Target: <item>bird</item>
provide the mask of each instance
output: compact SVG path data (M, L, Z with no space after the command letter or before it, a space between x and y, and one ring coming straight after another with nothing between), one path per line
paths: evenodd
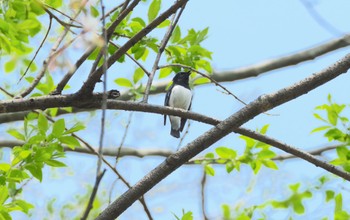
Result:
M192 94L191 90L189 86L189 77L191 73L190 71L186 72L180 72L175 75L172 81L172 84L166 93L164 105L175 108L180 108L188 111L191 107L192 99ZM170 133L173 137L178 138L180 137L180 132L182 132L185 124L187 120L186 118L181 118L177 116L169 116L171 125L171 129ZM167 115L164 115L164 125L166 125L166 121Z

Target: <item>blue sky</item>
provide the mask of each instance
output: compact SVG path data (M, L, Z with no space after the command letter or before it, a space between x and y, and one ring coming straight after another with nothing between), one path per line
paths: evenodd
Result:
M339 36L335 36L321 26L313 19L299 0L285 1L272 0L268 1L237 0L235 1L189 1L179 23L183 34L190 28L201 29L209 26L209 36L203 45L213 53L212 66L217 70L227 70L245 66L308 48ZM243 167L241 172L226 173L223 167L215 166L216 176L207 178L207 195L208 216L212 219L219 219L221 215L221 204L225 203L234 206L238 204L247 205L257 204L265 199L280 199L288 195L288 185L302 180L306 182L304 187L314 184L315 180L326 172L306 162L294 159L278 163L279 171L264 169L257 176L247 167ZM347 104L349 75L345 74L325 85L299 98L274 109L269 112L278 116L260 115L243 126L254 130L270 123L268 135L302 149L312 149L327 143L321 134L310 134L310 130L322 124L312 117L315 106L325 103L330 92L335 102ZM185 166L176 171L148 193L146 199L156 219L173 219L172 213L180 214L182 209L194 211L195 219L201 219L199 186L202 170L200 166ZM58 197L57 204L63 204L71 199L73 194L85 194L84 185L94 183L96 161L95 157L68 153L65 160L71 168L63 169L56 174L51 174L50 169L46 169L44 182L40 184L34 180L27 186L33 193L24 196L38 205L44 205L48 198ZM271 93L294 83L330 65L349 52L349 49L342 49L316 59L294 66L273 71L258 77L222 84L246 102L252 101L262 94ZM142 149L157 148L176 150L179 141L169 135L170 126L163 127L162 115L135 113L124 146ZM216 87L209 85L194 89L193 111L220 119L224 119L240 109L243 105L231 97L221 93ZM345 0L327 1L311 1L319 14L336 28L345 33L349 30L349 14L350 2ZM165 158L155 157L140 159L130 157L121 159L118 167L129 183L135 183ZM110 111L108 115L107 132L104 144L109 147L115 147L119 145L129 113ZM94 146L98 145L99 117L92 118L88 112L75 117L88 122L86 131L81 133ZM227 146L241 151L245 144L235 134L231 134L206 150L212 153L217 146ZM118 87L111 82L120 74L127 76L136 65L129 63L121 67L115 66L109 70L109 88ZM182 145L191 141L211 127L197 122L191 122L191 128ZM137 202L119 218L121 219L146 219L141 206ZM306 217L321 217L327 214L327 210L333 210L331 204L320 213L316 205L308 207ZM109 190L115 179L114 174L109 169L103 181L101 190ZM151 96L149 103L163 105L164 94ZM125 187L118 181L113 194L113 199L125 191ZM146 17L145 5L134 11L135 15ZM272 215L270 219L278 219L287 213L283 210L279 213ZM78 85L86 78L80 76L73 81ZM81 74L89 69L90 65L84 65L81 69ZM334 179L334 187L342 184L342 180ZM247 186L252 186L252 190L247 192ZM63 76L58 74L57 79Z

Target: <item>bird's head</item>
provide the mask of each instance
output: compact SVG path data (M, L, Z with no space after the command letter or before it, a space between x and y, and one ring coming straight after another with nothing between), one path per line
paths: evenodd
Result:
M186 72L181 72L177 73L173 79L173 82L177 84L187 84L188 86L189 77L191 73L190 71Z

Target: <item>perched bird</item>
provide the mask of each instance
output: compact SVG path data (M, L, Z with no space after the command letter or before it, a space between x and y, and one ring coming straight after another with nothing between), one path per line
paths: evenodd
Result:
M173 79L173 82L166 94L165 101L164 105L176 108L180 108L185 110L189 110L191 106L192 97L192 93L189 86L189 78L191 71L187 72L181 72L177 73ZM171 130L170 134L178 139L180 137L180 133L183 129L187 119L185 118L181 118L177 116L169 116L171 125ZM164 115L164 125L166 125L166 119L167 115Z

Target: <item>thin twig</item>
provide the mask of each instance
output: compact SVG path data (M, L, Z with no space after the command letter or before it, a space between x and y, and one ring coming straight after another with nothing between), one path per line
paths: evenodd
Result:
M219 87L225 91L228 94L232 96L237 100L243 104L243 105L247 105L247 103L242 100L235 95L231 92L225 87L223 86L212 77L199 71L195 69L190 66L185 65L181 64L169 64L167 65L159 66L159 69L163 68L172 67L178 67L185 68L191 70L191 72L195 72L205 78L209 79L214 85Z
M7 95L8 96L12 98L14 97L12 94L5 89L0 86L0 91L1 91Z
M177 0L174 4L145 27L136 34L119 49L115 53L111 55L107 62L108 62L108 68L113 64L124 54L141 39L149 33L160 24L168 17L174 13L189 0ZM90 95L92 94L96 84L100 79L103 73L101 66L94 73L89 76L81 88L77 93L78 96L86 95ZM127 8L130 8L132 4Z
M126 1L113 8L108 12L104 15L105 16L100 18L101 21L109 16L114 12L117 11L117 10L125 5L125 2L129 2L129 0Z
M82 64L82 63L86 61L86 60L97 47L98 46L94 45L89 48L78 60L75 64L74 69L70 70L58 84L56 88L52 93L54 95L58 95L62 93L62 91L67 84L71 78ZM139 2L141 0L134 0L134 1L129 7L122 11L118 17L111 25L107 30L107 39L111 39L110 38L114 32L115 29L119 24L133 9Z
M60 19L48 9L45 6L44 9L50 16L51 17L52 17L60 24L64 27L68 29L71 33L76 34L68 27L82 28L82 26L73 24L73 19L69 18L71 19L70 23L65 22Z
M117 154L116 157L116 162L117 162L120 156L121 151L127 136L129 130L129 126L130 126L133 114L133 112L130 112L129 115L128 121L126 125L122 139L118 148Z
M105 27L105 19L103 19L102 22L102 34L104 41L104 45L101 50L104 60L104 62L102 66L104 74L103 87L103 92L102 103L101 110L102 108L101 121L101 129L99 143L98 154L97 169L96 174L98 177L101 171L103 143L105 126L105 122L107 102L107 92L106 94L107 88L107 65L106 61L108 57L107 46L107 35ZM102 13L102 17L104 17L104 13L105 7L103 1L104 0L100 0L101 9Z
M20 82L27 73L31 65L35 59L38 53L42 47L44 43L46 40L51 28L52 22L52 17L50 14L49 19L49 25L46 33L38 48L35 53L35 54L28 65L25 71L18 81L17 84Z
M135 61L135 64L139 66L148 77L150 74L150 72L139 62L132 56L128 53L125 53L125 55L129 57L134 63ZM109 43L118 49L121 47L119 46L113 42L111 40Z
M22 98L26 96L31 93L40 81L44 75L48 67L52 60L56 55L56 51L57 49L68 33L68 31L71 29L67 26L66 25L63 32L58 38L58 39L51 49L51 50L48 57L43 61L43 65L42 68L34 80L27 89L18 95L17 96L18 98ZM87 2L84 2L81 7L78 11L74 16L75 19L80 13ZM72 20L71 23L73 22Z
M160 44L159 50L157 54L156 58L153 65L152 70L148 78L148 82L147 82L142 102L147 103L148 101L149 91L150 91L155 73L157 71L159 62L163 52L170 38L172 33L176 26L186 6L186 3L184 3L179 12L176 16L176 14L173 15L172 22L167 31L165 35Z
M76 71L86 60L96 47L97 46L91 46L91 47L87 49L83 55L78 59L74 65L74 68L70 69L65 75L62 79L57 85L55 90L50 94L54 95L58 95L61 94L64 88L67 84Z
M120 153L119 157L123 157L130 156L142 158L147 157L159 156L160 157L167 157L175 153L174 151L166 150L162 148L150 149L136 149L127 147L123 147ZM223 158L216 158L210 159L202 157L197 157L188 161L185 165L197 165L206 162L213 164L224 164L221 162L225 162ZM343 143L338 145L332 145L324 147L314 149L314 150L307 151L307 153L316 156L320 156L324 153L335 149L342 146L346 146ZM89 149L85 148L75 148L74 150L69 147L64 147L64 152L81 153L91 155L96 155L94 152L97 152L98 149L93 147L93 151ZM16 146L21 146L25 143L21 141L11 140L4 140L0 142L0 148L5 147L12 148ZM104 148L102 153L104 157L105 156L116 157L118 152L115 146L109 148ZM279 155L271 159L274 160L279 161L293 159L301 159L293 154L287 155Z
M184 131L182 136L178 144L177 149L178 150L179 150L183 142L183 141L187 135L188 135L191 124L191 121L189 120L186 127L185 131Z
M66 17L67 18L71 20L69 21L73 21L81 25L82 26L84 25L80 22L76 20L76 17L74 18L70 16L55 8L49 5L45 4L43 4L45 9L47 10L48 8L55 11L60 14Z
M206 214L205 197L205 191L206 179L207 175L204 169L203 172L203 173L201 181L201 206L203 218L204 220L208 220L208 218Z
M91 194L87 205L83 215L81 218L81 220L85 220L87 219L90 212L93 208L93 203L97 193L99 186L100 182L102 179L106 171L106 169L103 170L103 171L96 176L95 183Z

